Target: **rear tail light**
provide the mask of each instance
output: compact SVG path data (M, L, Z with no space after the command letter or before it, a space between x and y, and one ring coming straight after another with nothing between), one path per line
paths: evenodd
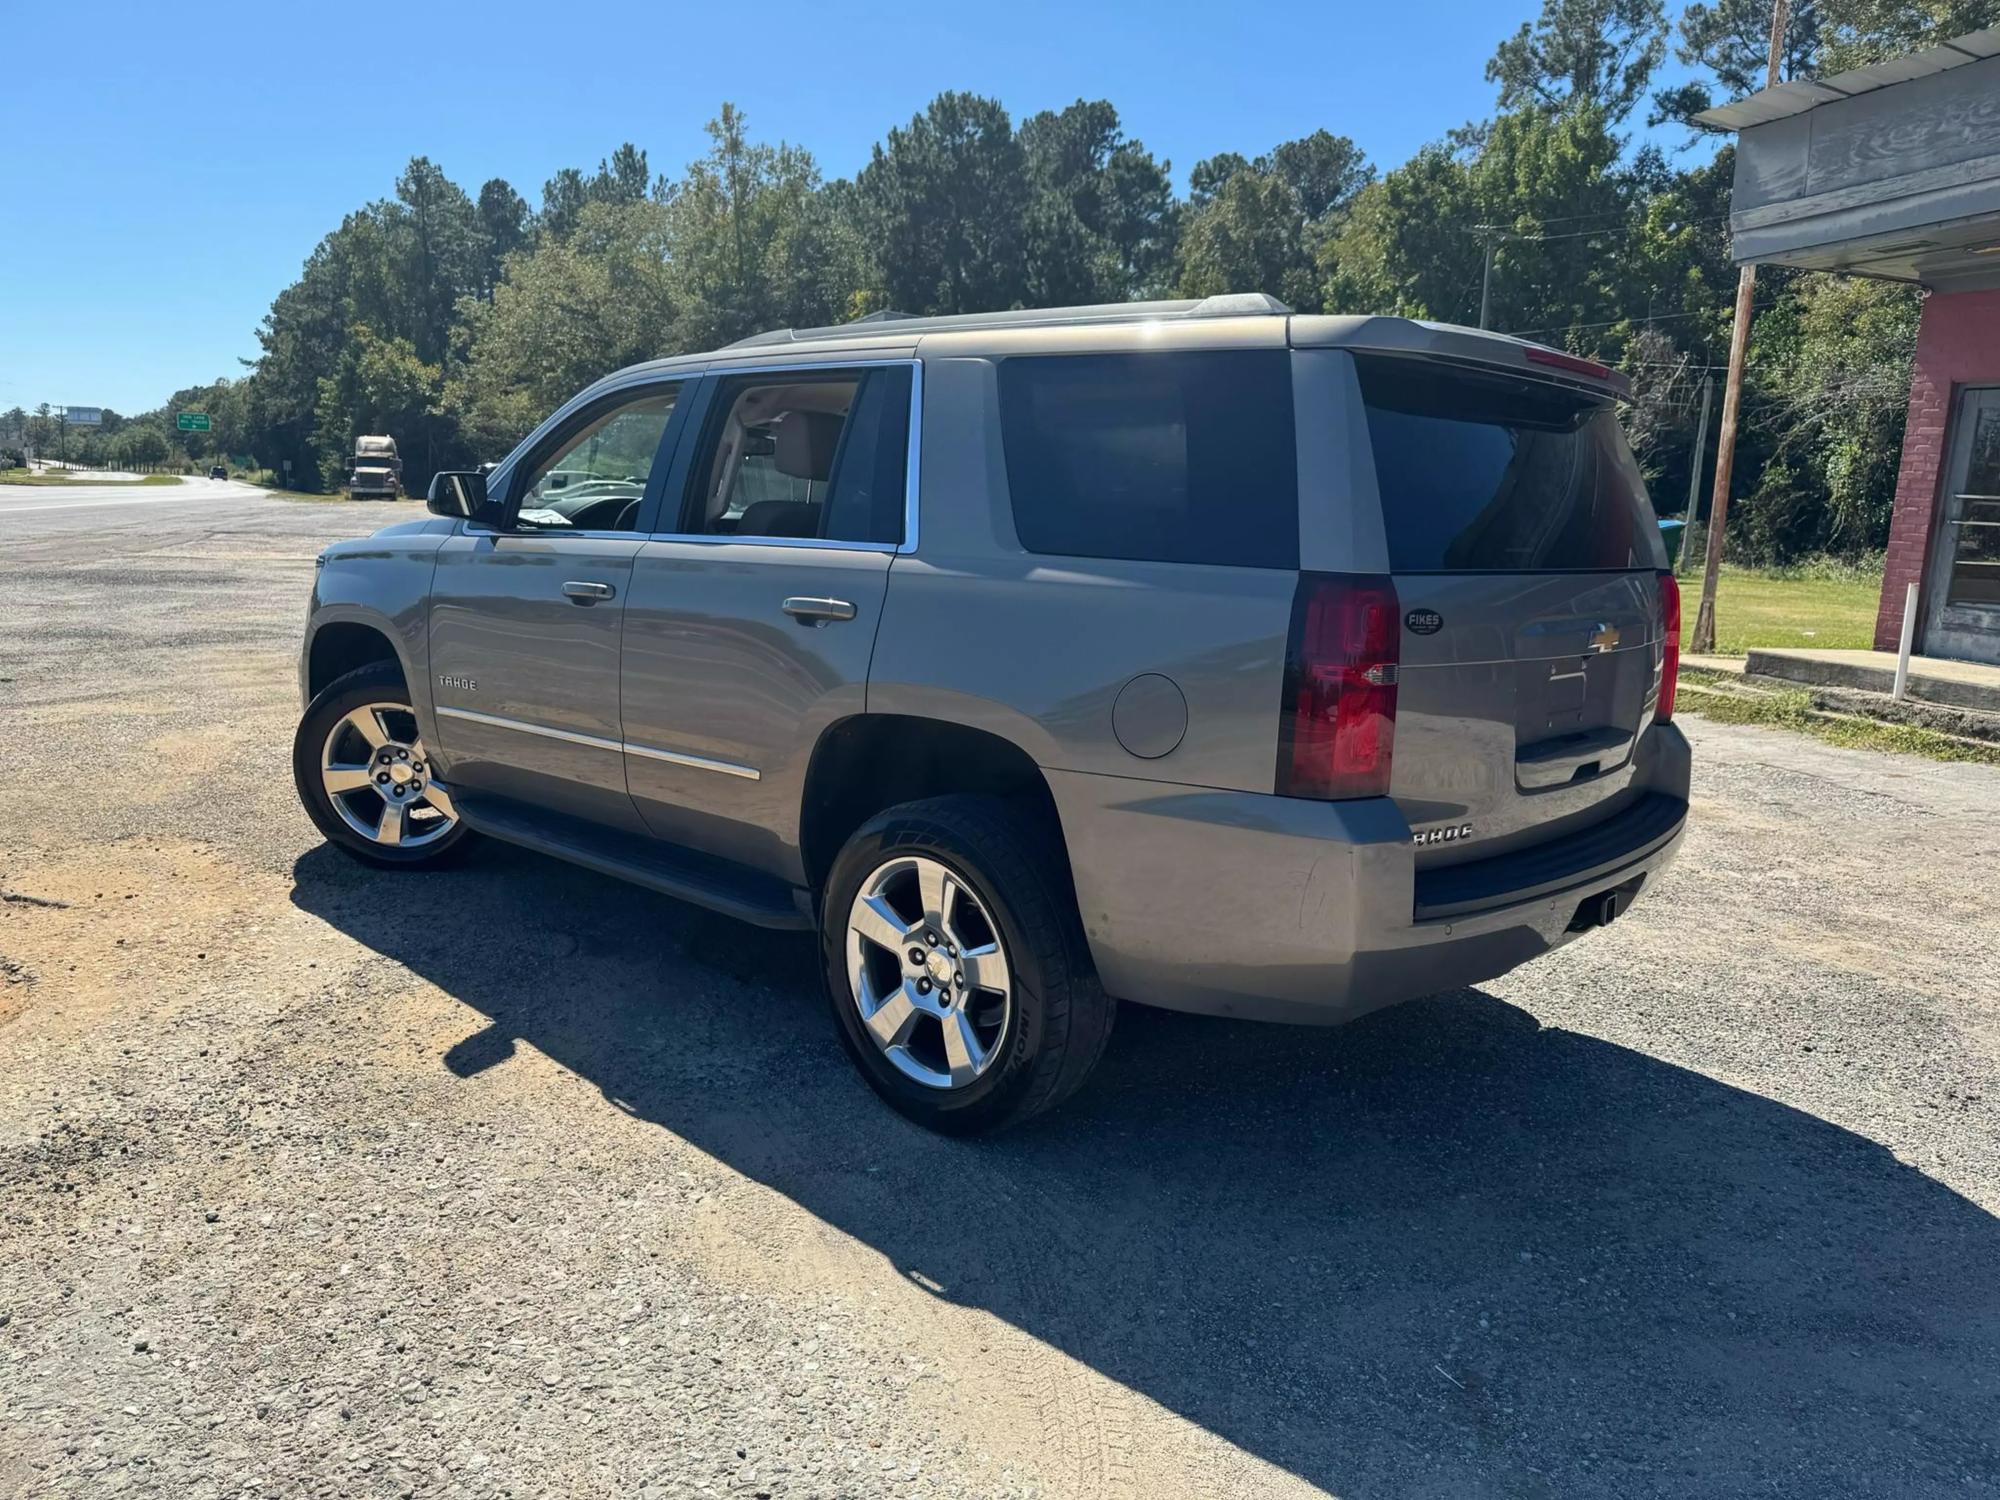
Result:
M1391 579L1381 576L1302 574L1294 605L1283 698L1276 789L1280 795L1320 799L1344 799L1387 795L1389 786L1396 710L1400 636L1398 599Z
M1677 579L1672 572L1661 572L1658 576L1663 628L1663 654L1656 720L1664 723L1672 718L1677 694L1677 683L1680 658L1681 602Z

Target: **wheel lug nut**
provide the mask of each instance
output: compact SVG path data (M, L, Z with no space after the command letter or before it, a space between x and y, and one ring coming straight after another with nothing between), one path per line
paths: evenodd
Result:
M959 972L954 974L954 980L956 985L961 988L965 986L965 979L963 973Z
M927 944L934 947L939 945L940 941L940 937L937 933L930 931L926 931L925 938Z
M908 958L912 965L920 966L924 963L926 955L924 949L913 946L909 951Z
M928 994L932 987L929 979L918 979L916 987L920 994Z
M380 784L386 785L389 781L389 775L385 772L378 772L375 779Z

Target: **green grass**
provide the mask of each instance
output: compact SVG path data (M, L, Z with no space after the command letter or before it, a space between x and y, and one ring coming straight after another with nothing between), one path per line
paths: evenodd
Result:
M1731 689L1734 680L1726 675L1689 668L1683 670L1675 714L1689 713L1721 722L1793 729L1838 746L1920 755L1936 760L2000 764L2000 745L1972 742L1915 725L1893 723L1857 716L1829 716L1816 709L1811 693L1804 689L1780 689L1755 693Z
M346 490L337 490L330 493L316 493L264 486L268 493L274 497L284 500L303 503L362 504L366 505L393 504L407 513L410 509L408 497L393 502L372 498L359 502L351 500ZM420 513L423 507L420 501L415 508Z
M1872 646L1881 582L1880 573L1829 568L1768 571L1726 566L1721 571L1716 598L1717 654L1740 655L1754 647L1787 647L1817 649L1866 649ZM1681 581L1684 650L1696 617L1700 588L1700 570L1693 568Z
M333 503L346 504L351 503L344 489L326 493L314 493L274 487L266 487L268 493L274 497L290 501L310 503Z
M1860 649L1871 648L1881 585L1880 569L1820 563L1787 570L1722 569L1716 599L1718 655L1740 655L1754 647ZM1735 678L1685 667L1677 710L1719 721L1790 729L1838 746L1918 755L1937 760L2000 764L2000 746L1966 741L1925 727L1823 712L1804 687L1754 692L1734 690ZM1683 648L1695 621L1701 576L1697 570L1683 580Z
M81 483L69 473L53 473L16 469L0 470L0 484L21 485L35 487L60 487ZM169 474L150 474L132 481L110 481L114 483L134 483L139 486L168 486L182 483L181 476Z

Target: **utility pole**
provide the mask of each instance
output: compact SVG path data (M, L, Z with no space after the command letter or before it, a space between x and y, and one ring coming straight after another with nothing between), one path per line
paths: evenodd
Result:
M1478 327L1482 330L1490 328L1490 299L1491 279L1496 245L1495 226L1482 225L1474 227L1481 233L1484 246L1484 258L1481 299Z
M1702 401L1692 459L1681 547L1677 555L1675 572L1677 576L1684 573L1691 552L1692 530L1695 524L1699 487L1704 465L1705 447L1714 387L1713 375L1703 378Z
M1691 655L1713 652L1716 638L1715 597L1722 557L1739 419L1740 396L1756 279L1755 264L1745 264L1740 270L1718 445L1718 459L1711 501L1702 590L1688 649ZM1767 66L1767 89L1778 84L1787 18L1788 0L1774 0Z

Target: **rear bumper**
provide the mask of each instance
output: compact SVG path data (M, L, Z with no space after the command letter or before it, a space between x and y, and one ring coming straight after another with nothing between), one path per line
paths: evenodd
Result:
M1410 827L1388 799L1331 804L1068 772L1047 772L1062 820L1084 925L1103 984L1115 996L1172 1009L1247 1018L1334 1025L1400 1001L1493 978L1571 939L1580 907L1610 891L1641 894L1677 853L1684 833L1688 777L1687 741L1668 724L1654 728L1644 796L1602 826L1535 852L1458 867L1450 880L1416 872Z

